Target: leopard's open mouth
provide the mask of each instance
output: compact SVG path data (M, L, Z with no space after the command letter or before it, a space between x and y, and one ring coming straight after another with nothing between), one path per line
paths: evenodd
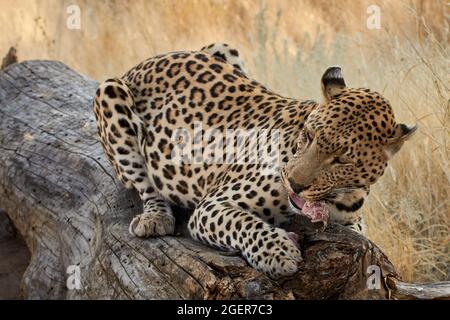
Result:
M300 195L296 194L292 189L287 178L286 172L285 172L284 167L281 172L282 181L288 193L289 202L293 208L301 214L307 217L314 223L319 222L323 223L324 228L327 224L329 216L329 210L327 206L324 201L311 201L303 199Z
M325 228L327 224L329 216L329 210L325 202L320 201L309 201L305 200L296 194L291 192L289 195L289 201L292 207L296 209L299 213L309 218L312 223L321 222Z

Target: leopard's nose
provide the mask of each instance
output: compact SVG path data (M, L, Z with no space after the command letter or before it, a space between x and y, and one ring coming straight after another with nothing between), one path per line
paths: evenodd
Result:
M308 188L308 186L302 185L295 182L291 179L288 179L290 185L293 191L297 194L298 194Z

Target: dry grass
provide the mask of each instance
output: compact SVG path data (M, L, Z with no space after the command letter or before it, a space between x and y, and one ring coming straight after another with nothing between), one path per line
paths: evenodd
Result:
M293 96L320 99L319 78L327 66L338 64L342 66L349 86L367 86L381 92L391 101L399 121L420 123L420 131L412 141L407 143L384 176L374 187L369 202L365 207L369 228L369 237L382 247L406 279L412 281L450 280L449 126L449 33L447 1L432 0L364 1L337 0L327 1L300 0L270 1L174 0L94 1L78 0L82 11L82 29L74 32L65 27L66 7L74 1L44 0L0 0L0 20L2 27L0 38L0 50L5 53L11 44L17 46L20 59L57 59L90 76L100 80L108 76L121 74L137 62L152 55L168 51L199 48L208 43L220 41L231 43L243 53L249 70L255 78L282 93ZM368 30L366 26L366 7L374 2L381 7L382 30Z

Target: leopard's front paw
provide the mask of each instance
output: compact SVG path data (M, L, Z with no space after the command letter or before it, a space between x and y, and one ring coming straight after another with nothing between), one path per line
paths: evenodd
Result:
M174 233L175 225L175 218L170 214L156 212L158 213L144 213L135 217L131 222L129 226L129 232L134 236L147 238L148 237L169 235Z
M278 278L287 276L291 276L296 273L298 269L298 265L302 260L302 256L295 239L284 230L277 228L270 232L267 237L261 237L261 241L257 241L253 245L248 247L247 253L244 252L244 254L251 265L267 274L272 278Z

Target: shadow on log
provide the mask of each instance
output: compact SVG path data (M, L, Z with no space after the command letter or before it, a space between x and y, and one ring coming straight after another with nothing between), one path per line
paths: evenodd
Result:
M303 249L304 261L295 277L274 281L249 267L241 257L227 255L198 243L185 235L186 213L180 212L177 236L141 240L130 236L127 230L130 219L142 210L137 194L121 187L105 157L98 139L91 103L97 83L73 71L61 63L50 61L28 61L8 66L0 75L0 208L5 210L26 242L31 254L31 261L23 277L22 288L26 298L55 299L119 299L347 299L364 298L368 299L401 298L436 298L449 296L449 285L445 283L434 286L430 292L427 286L410 285L415 289L406 294L395 269L378 247L363 237L341 226L331 225L323 234L304 230ZM367 268L372 265L378 266L381 273L381 287L375 290L367 290ZM80 287L70 276L76 274L77 266L80 271ZM417 289L422 295L412 294Z

